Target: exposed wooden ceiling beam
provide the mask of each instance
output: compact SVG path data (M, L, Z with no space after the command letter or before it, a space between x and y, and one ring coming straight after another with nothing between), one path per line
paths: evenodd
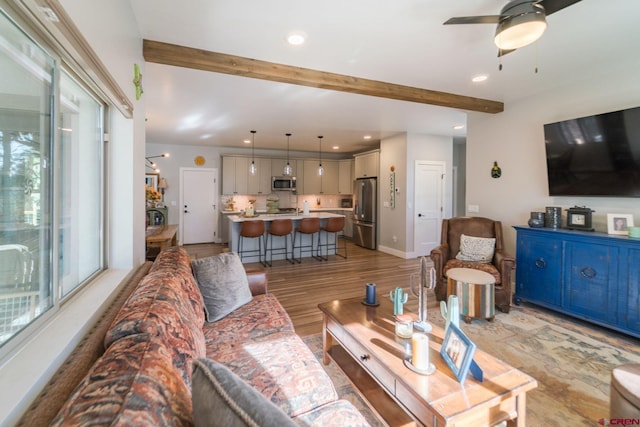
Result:
M264 61L149 40L144 39L143 44L143 53L145 60L149 62L234 75L325 89L427 104L486 113L501 113L504 109L504 104L500 102L384 82Z

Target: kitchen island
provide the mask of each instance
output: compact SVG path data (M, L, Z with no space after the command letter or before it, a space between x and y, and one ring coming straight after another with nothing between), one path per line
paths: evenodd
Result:
M322 228L328 218L337 217L344 217L344 215L326 212L310 212L309 215L296 214L259 214L254 217L246 217L242 215L229 215L229 249L236 252L238 251L239 234L242 222L246 221L263 220L265 223L265 228L268 233L270 222L277 219L291 219L293 222L293 229L295 230L303 218L320 218ZM244 239L243 244L243 250L258 250L258 239ZM311 235L301 234L302 245L309 245L311 242ZM243 262L258 262L257 252L255 256L244 255ZM284 245L283 239L276 239L273 244L279 247ZM285 258L284 254L276 254L272 255L274 260L283 259ZM301 257L309 257L312 255L308 252L304 252ZM299 259L300 253L297 249L294 256ZM336 254L334 250L329 249L329 255ZM319 237L315 236L314 242L317 242ZM294 237L292 233L289 238ZM323 242L325 242L325 237L323 236ZM295 246L299 246L298 242ZM290 244L290 248L294 245Z

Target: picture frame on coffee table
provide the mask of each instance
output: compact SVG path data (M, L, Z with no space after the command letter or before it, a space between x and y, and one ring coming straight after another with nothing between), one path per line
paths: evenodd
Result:
M468 374L473 358L476 349L476 345L469 339L459 327L451 323L445 334L444 340L440 352L445 361L460 383L464 382Z
M628 228L634 226L633 215L631 214L621 214L611 213L607 215L607 233L614 235L628 235Z

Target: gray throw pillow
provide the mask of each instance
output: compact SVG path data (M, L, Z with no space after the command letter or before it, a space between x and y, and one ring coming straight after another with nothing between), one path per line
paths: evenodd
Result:
M216 426L233 427L247 426L264 427L276 427L297 426L294 422L278 407L224 366L212 360L206 359L198 359L193 362L192 391L193 418L195 427L212 427Z
M203 297L208 322L213 322L222 318L243 305L251 301L252 297L246 273L237 253L229 252L205 258L193 260L191 264L194 276L198 284Z

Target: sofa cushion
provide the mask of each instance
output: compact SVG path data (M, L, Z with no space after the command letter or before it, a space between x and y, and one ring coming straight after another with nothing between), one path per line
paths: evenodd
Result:
M460 242L460 250L456 256L456 259L463 261L470 261L475 262L490 263L493 259L495 247L495 238L488 238L469 236L461 233Z
M333 383L311 351L295 333L281 332L242 342L231 340L225 342L210 353L207 357L222 363L243 380L252 386L291 417L296 416L338 399Z
M354 427L367 427L371 425L368 422L352 403L346 400L338 400L316 408L311 411L293 418L293 421L298 425L308 427L341 427L345 426Z
M167 348L171 350L173 362L181 372L186 382L190 385L191 365L192 360L205 356L206 350L204 334L202 328L204 321L204 313L195 313L184 285L190 281L189 277L181 273L174 273L166 271L157 271L147 275L141 282L139 287L132 293L114 320L104 338L104 344L106 349L122 338L132 335L147 333L164 342Z
M245 271L240 259L236 253L231 252L194 260L191 262L193 273L201 291L205 306L207 321L213 322L224 317L236 309L249 302L252 297Z
M273 427L296 426L294 422L279 408L221 364L208 359L194 360L193 371L192 401L194 426L240 426Z
M164 426L192 426L192 412L191 391L174 365L171 352L161 341L149 334L138 334L129 336L115 342L93 366L57 415L51 425L56 426L103 425L128 427L133 425Z
M203 328L207 350L207 354L213 352L230 343L240 343L247 340L256 339L277 332L295 332L290 318L276 297L272 294L255 295L251 302L235 310L224 318L213 323L206 323Z

